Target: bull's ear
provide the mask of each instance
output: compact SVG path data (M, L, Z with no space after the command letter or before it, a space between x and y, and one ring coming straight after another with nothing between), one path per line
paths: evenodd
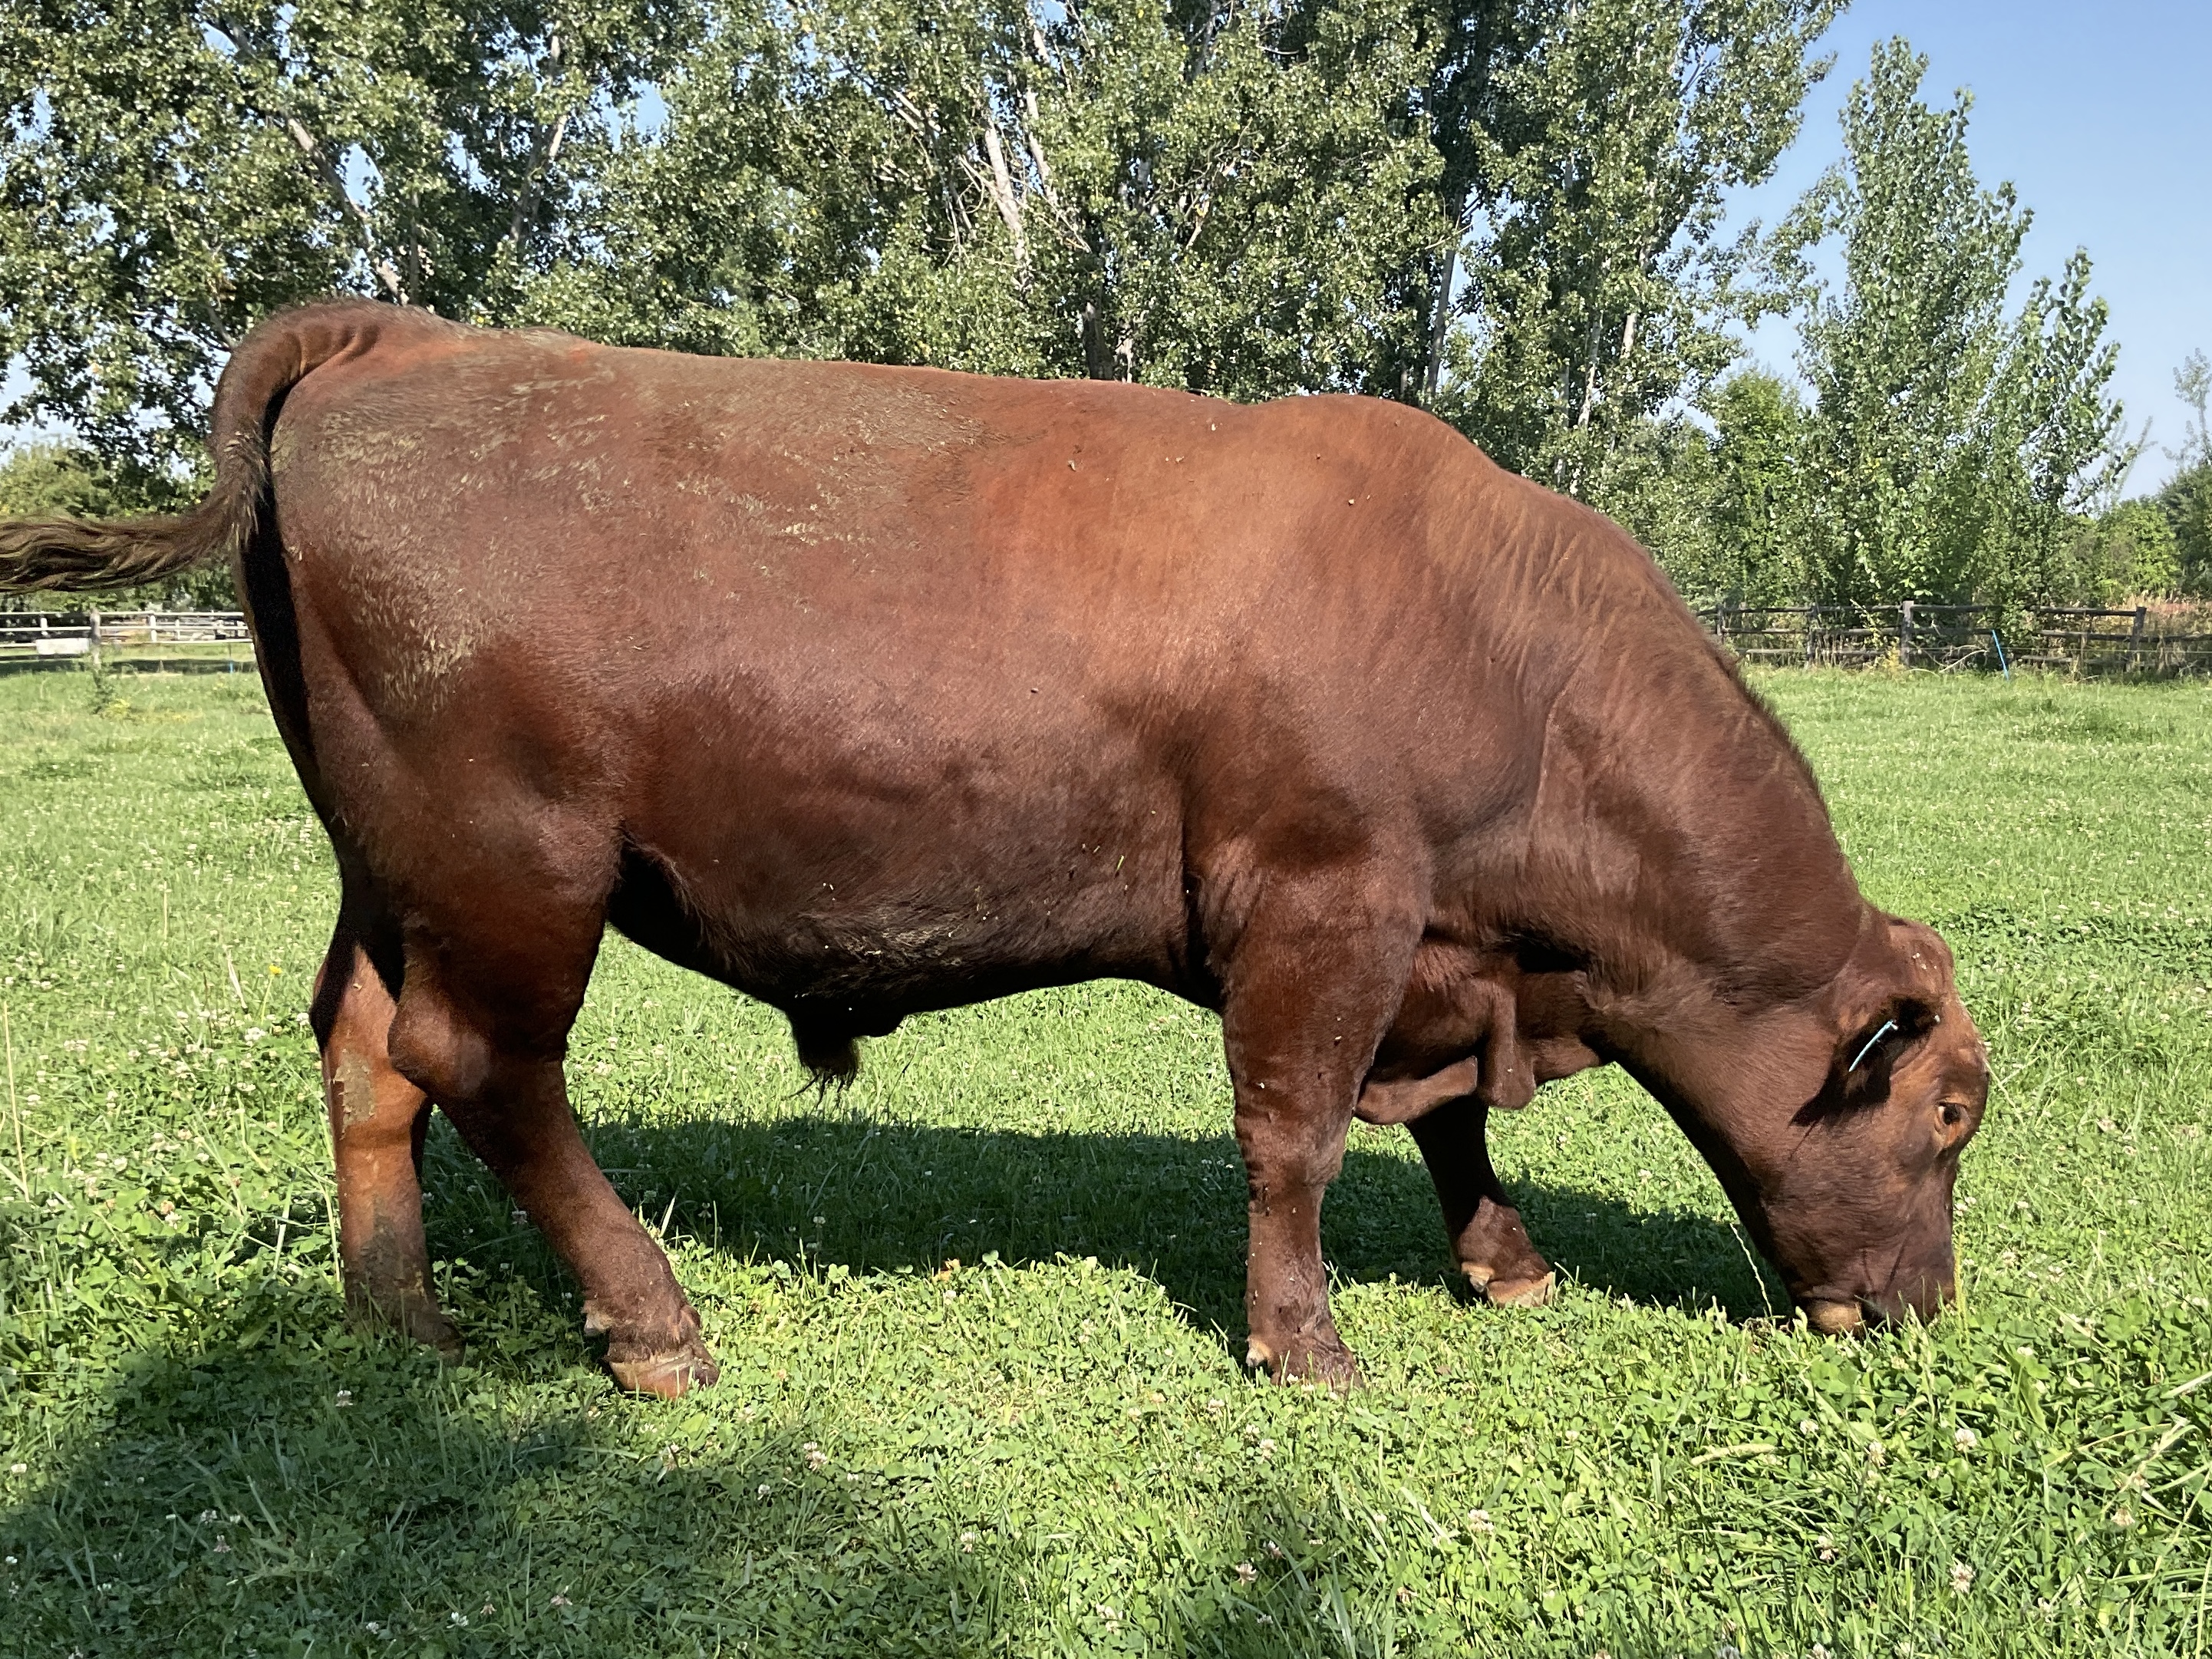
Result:
M1896 998L1840 1044L1836 1057L1847 1103L1870 1103L1887 1097L1890 1072L1896 1062L1937 1024L1941 1017L1930 1002L1914 995Z
M1801 1121L1881 1104L1889 1097L1892 1070L1941 1020L1934 1004L1917 996L1900 996L1886 1002L1873 1014L1850 1026L1835 1051L1824 1088L1797 1115Z

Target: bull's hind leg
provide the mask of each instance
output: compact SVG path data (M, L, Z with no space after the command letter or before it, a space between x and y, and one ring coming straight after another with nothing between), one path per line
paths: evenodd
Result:
M585 1146L566 1094L562 1060L568 1031L581 1000L598 937L598 916L572 917L573 927L552 925L560 904L541 894L531 920L502 927L478 895L470 908L482 942L469 945L409 932L405 978L391 1039L394 1063L435 1098L471 1148L495 1172L578 1279L583 1291L586 1329L607 1337L606 1364L623 1387L672 1398L716 1380L717 1370L701 1338L699 1319L678 1285L665 1256L609 1183Z
M1359 1368L1332 1322L1319 1227L1323 1191L1340 1170L1358 1088L1400 1003L1419 934L1418 927L1355 874L1339 874L1273 889L1238 937L1224 981L1224 1031L1236 1098L1236 1128L1247 1170L1249 1232L1247 1264L1248 1360L1285 1381L1306 1379L1347 1387L1360 1382Z
M459 1352L459 1340L441 1310L429 1279L418 1176L430 1100L392 1066L387 1046L400 962L398 936L350 891L315 987L310 1019L319 1042L332 1142L338 1206L341 1269L348 1306L357 1313L385 1322L452 1356Z
M1487 1107L1472 1096L1448 1103L1408 1124L1431 1175L1456 1262L1471 1282L1498 1306L1540 1306L1550 1298L1554 1281L1553 1270L1532 1243L1492 1164L1486 1144Z

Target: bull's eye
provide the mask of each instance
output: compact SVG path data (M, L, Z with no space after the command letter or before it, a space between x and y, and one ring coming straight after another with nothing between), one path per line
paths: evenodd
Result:
M1941 1108L1942 1121L1947 1127L1956 1127L1966 1116L1965 1108L1957 1102L1943 1102Z

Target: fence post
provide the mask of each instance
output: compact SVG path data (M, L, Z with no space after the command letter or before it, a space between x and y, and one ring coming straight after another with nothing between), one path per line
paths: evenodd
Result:
M1803 645L1803 666L1809 668L1813 665L1814 652L1814 639L1820 608L1816 603L1808 608Z
M91 666L96 671L101 666L101 626L100 611L95 608L88 608L88 655Z
M2147 607L2139 605L2134 611L2130 639L2130 672L2140 674L2142 664L2142 644L2145 629Z
M1908 599L1900 605L1899 653L1900 666L1909 670L1911 665L1914 611L1913 602Z

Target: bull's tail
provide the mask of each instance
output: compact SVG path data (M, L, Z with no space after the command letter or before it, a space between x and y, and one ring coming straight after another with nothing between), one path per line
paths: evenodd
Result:
M0 592L112 589L157 580L212 560L240 557L261 520L270 484L269 430L286 392L322 364L368 349L384 329L410 317L392 307L362 301L337 301L279 313L257 326L240 343L221 379L215 400L210 445L216 469L215 484L196 509L180 515L108 520L52 518L0 522Z

